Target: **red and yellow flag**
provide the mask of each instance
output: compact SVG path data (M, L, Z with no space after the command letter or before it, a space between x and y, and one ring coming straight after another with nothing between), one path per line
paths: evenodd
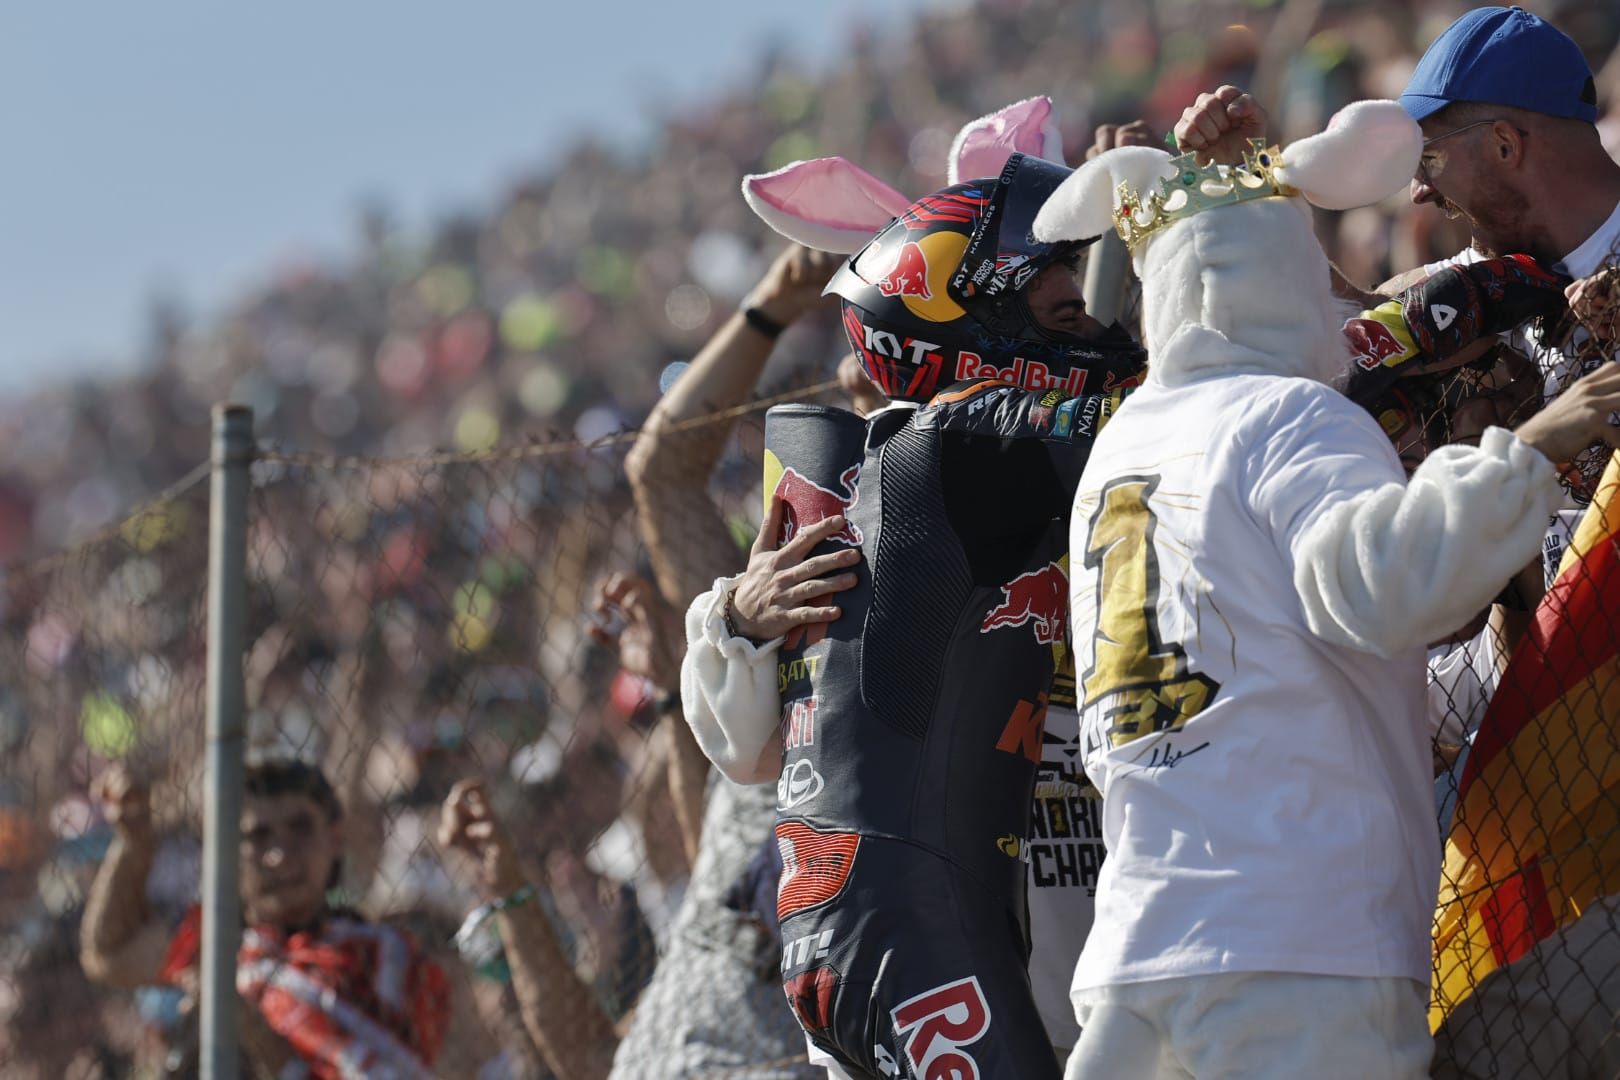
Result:
M1620 455L1611 460L1527 634L1514 653L1466 759L1445 857L1435 924L1435 984L1430 1020L1432 1029L1492 971L1515 960L1556 929L1574 920L1594 899L1620 890L1620 663Z

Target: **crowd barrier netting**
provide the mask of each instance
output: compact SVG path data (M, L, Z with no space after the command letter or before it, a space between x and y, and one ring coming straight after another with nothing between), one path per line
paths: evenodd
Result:
M1477 620L1446 647L1431 649L1430 707L1439 730L1435 754L1437 811L1445 852L1434 922L1434 978L1430 1022L1437 1035L1436 1076L1614 1075L1620 1068L1620 1046L1612 1035L1620 1009L1620 910L1616 907L1620 884L1620 595L1620 465L1604 447L1595 447L1562 470L1567 497L1546 539L1542 560L1508 585L1489 618ZM1427 402L1422 419L1433 445L1472 439L1488 422L1514 426L1539 408L1549 385L1544 363L1503 346L1467 368L1418 380L1416 394ZM1544 340L1558 343L1571 364L1560 380L1610 359L1591 329L1613 340L1612 315L1602 327L1582 326L1567 316L1543 329Z
M450 977L453 1021L435 1071L443 1075L546 1076L498 964L468 962L452 942L463 919L480 901L469 859L438 844L441 805L456 780L483 779L548 919L579 974L579 991L623 1027L666 942L692 866L671 795L672 730L655 715L652 686L621 666L617 647L591 640L596 587L615 571L652 579L624 471L633 432L593 442L538 442L477 455L445 454L386 460L288 452L261 443L252 466L247 529L245 690L247 762L296 758L321 767L345 805L343 874L331 901L407 927ZM6 1021L0 1075L126 1075L137 1061L181 1073L195 1068L195 1015L177 990L126 992L92 987L78 966L78 925L90 884L113 835L89 795L95 777L116 763L149 787L159 850L147 894L159 918L176 925L198 896L204 755L208 489L206 466L110 528L63 553L11 570L0 589L0 865L6 932L0 958L0 1006ZM702 511L736 527L732 561L740 565L755 524L762 412L777 396L699 420L737 425ZM679 657L679 617L666 624Z

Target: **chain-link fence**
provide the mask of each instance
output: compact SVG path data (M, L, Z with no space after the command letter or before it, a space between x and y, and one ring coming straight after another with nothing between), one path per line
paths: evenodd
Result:
M125 761L151 784L153 814L164 843L147 887L157 909L174 912L196 892L200 851L196 838L202 786L207 470L203 467L112 528L66 552L8 573L3 592L5 631L0 639L4 715L0 754L4 824L0 860L6 934L3 989L10 1068L27 1062L41 1075L67 1075L70 1064L113 1066L143 1032L147 1002L93 991L77 963L77 930L87 890L111 838L87 796L92 779L111 761Z
M479 780L540 916L539 929L566 960L548 1000L553 1039L606 1035L609 1056L672 940L683 934L711 950L737 950L746 991L780 1015L774 1039L757 1039L749 1057L722 1059L700 1075L804 1075L803 1048L774 979L775 957L768 933L747 937L742 913L677 928L682 896L710 887L692 876L704 796L676 711L659 710L647 660L613 645L653 623L679 661L679 613L656 590L625 475L632 434L586 443L556 440L490 453L386 460L283 452L261 446L254 460L247 533L245 690L248 765L299 760L321 770L342 804L340 864L328 908L401 928L448 980L446 1034L432 1053L438 1075L549 1076L538 1038L527 1032L495 919L456 937L468 914L491 895L477 856L448 850L438 839L444 803L458 781ZM66 552L14 570L4 579L4 645L0 647L0 875L8 934L0 981L7 1033L0 1070L5 1075L185 1075L197 1067L194 985L171 970L199 893L208 510L207 469L199 469L124 520ZM139 888L119 901L140 904L162 935L163 974L141 989L97 989L80 967L80 927L114 838L121 797L132 791L150 802L150 851ZM739 567L754 524L763 400L700 420L697 426L736 426L702 513L736 528L720 558ZM736 878L765 838L769 801L719 814L751 820L707 876ZM671 1039L701 987L689 979L673 986ZM649 1014L637 1039L657 1043ZM127 776L113 792L98 780ZM788 395L815 398L825 385Z
M1620 930L1612 897L1620 886L1620 734L1616 732L1619 630L1611 613L1620 608L1620 567L1615 566L1620 476L1606 446L1596 446L1563 469L1566 500L1549 527L1541 558L1509 582L1491 608L1430 654L1430 710L1436 729L1436 800L1445 848L1435 926L1435 972L1430 1021L1437 1034L1435 1076L1612 1076L1620 1069L1620 1048L1612 1034L1620 1009ZM1400 401L1387 401L1381 420L1409 465L1446 443L1475 441L1487 425L1517 426L1575 378L1609 360L1614 338L1611 311L1587 310L1585 324L1569 315L1518 332L1464 367L1401 381ZM1613 294L1616 259L1597 276Z

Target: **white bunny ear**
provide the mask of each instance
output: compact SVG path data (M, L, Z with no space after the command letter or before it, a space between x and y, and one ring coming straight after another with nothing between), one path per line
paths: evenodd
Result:
M960 130L952 144L947 167L947 182L951 185L978 178L998 176L1012 153L1022 153L1063 164L1061 135L1054 120L1051 99L1038 95L1013 104L969 123Z
M1059 185L1039 211L1033 223L1033 236L1043 242L1088 239L1100 235L1113 227L1117 186L1123 181L1130 190L1141 192L1156 190L1160 179L1172 176L1171 155L1157 147L1129 146L1107 151L1085 163Z
M768 174L745 176L741 191L749 206L775 231L807 247L844 254L855 253L912 201L874 176L839 156L796 162Z
M1396 101L1374 100L1351 103L1332 117L1325 131L1293 142L1281 151L1283 164L1277 173L1279 179L1299 190L1310 203L1328 210L1344 210L1380 201L1405 187L1417 168L1422 152L1422 131Z

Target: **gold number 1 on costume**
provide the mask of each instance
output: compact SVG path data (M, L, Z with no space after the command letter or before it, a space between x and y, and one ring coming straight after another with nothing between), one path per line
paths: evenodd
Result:
M1160 574L1153 538L1158 522L1147 501L1161 481L1158 475L1119 477L1105 486L1090 524L1084 555L1086 568L1096 570L1100 611L1092 643L1092 662L1082 681L1085 705L1104 707L1112 745L1118 747L1151 733L1179 729L1208 704L1220 686L1204 674L1189 672L1185 651L1180 643L1162 641L1157 614Z

